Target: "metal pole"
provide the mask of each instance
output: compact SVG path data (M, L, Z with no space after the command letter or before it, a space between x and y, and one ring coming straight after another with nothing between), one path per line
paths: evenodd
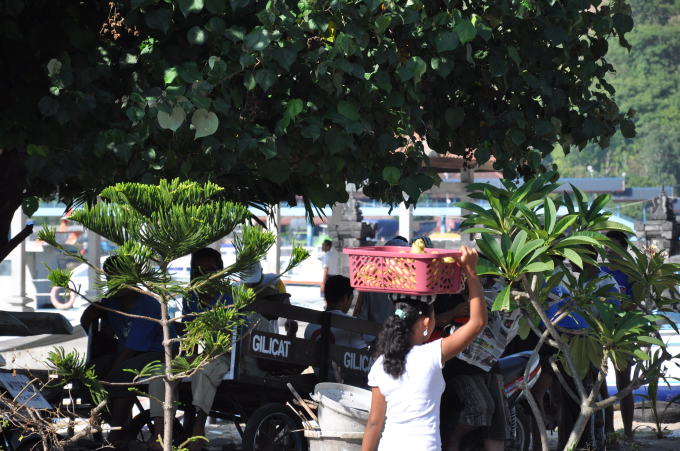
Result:
M90 230L86 230L88 242L87 253L87 257L91 264L98 268L101 268L101 236ZM95 299L99 297L99 288L98 290L99 277L98 273L92 268L88 268L88 287L86 294L89 299Z
M272 209L273 216L268 218L267 227L269 231L275 234L276 238L275 244L270 248L265 261L265 268L266 272L279 274L281 267L280 263L281 247L281 240L279 232L279 228L281 219L280 210L280 205L275 205Z
M413 207L406 207L404 203L399 204L399 234L405 238L410 241L413 237Z

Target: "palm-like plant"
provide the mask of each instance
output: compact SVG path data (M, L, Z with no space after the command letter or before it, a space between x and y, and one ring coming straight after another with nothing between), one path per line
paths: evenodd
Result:
M634 287L634 298L640 300L643 306L658 308L673 301L664 292L680 284L679 265L665 263L662 255L654 255L635 249L629 254L609 241L601 232L615 230L633 233L624 226L610 220L611 213L604 209L610 199L610 195L599 195L591 203L584 192L572 185L573 196L565 193L561 198L552 193L558 185L553 182L558 175L550 172L521 185L503 180L503 189L481 184L471 184L471 197L486 201L489 208L470 203L459 203L458 206L471 212L463 223L467 232L480 233L477 244L485 258L480 260L479 274L491 274L505 279L506 285L496 298L492 309L522 309L521 333L526 335L531 327L541 338L534 354L547 342L559 349L564 366L574 381L582 407L581 416L570 437L569 444L575 446L590 415L597 410L612 404L658 372L658 366L671 356L667 355L649 364L648 345L663 345L656 336L658 315L651 315L649 310L635 311L620 311L605 300L612 296L590 277L573 277L560 261L568 261L582 269L586 264L597 265L592 253L592 248L603 254L605 247L612 247L620 258L609 266L627 273ZM631 355L639 364L633 383L618 395L596 403L595 394L603 382L608 358L620 369L627 360ZM587 331L574 337L562 334L556 323L578 311L590 325ZM565 284L571 299L551 318L547 317L546 310L551 293L560 284ZM585 372L591 365L599 370L599 378L589 393L582 381ZM527 388L526 393L536 417L542 423L537 405ZM548 449L544 429L540 427L543 449ZM546 330L541 332L537 326L544 323Z
M225 200L222 195L224 189L210 182L202 184L175 179L154 185L134 183L120 183L103 190L100 195L102 201L77 211L69 218L119 245L114 271L101 283L106 296L114 295L122 289L127 288L152 293L161 304L161 320L148 318L161 324L163 331L164 361L151 363L137 373L137 381L146 382L154 378L162 378L165 384L163 448L167 451L172 449L173 386L179 379L191 375L213 358L228 351L232 344L232 331L243 323L243 307L255 297L252 290L232 285L233 277L240 275L250 266L263 258L275 241L274 234L257 226L247 224L252 215L246 206ZM187 283L173 281L168 269L173 260L202 248L235 231L240 228L234 240L237 256L234 263L220 271L195 278ZM184 338L171 339L171 324L181 318L170 318L167 303L174 298L204 291L233 294L233 305L218 303L187 324ZM54 230L45 228L38 234L40 239L99 270L78 254L70 253L57 243ZM49 275L53 284L77 291L77 287L70 283L68 271L55 270ZM307 250L295 246L286 272L308 257ZM173 356L173 344L180 342L179 353ZM197 349L203 350L199 355L195 355Z

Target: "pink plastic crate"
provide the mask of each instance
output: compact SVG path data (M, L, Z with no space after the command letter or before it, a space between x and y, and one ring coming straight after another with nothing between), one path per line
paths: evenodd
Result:
M461 267L456 263L447 263L442 260L446 257L459 256L462 252L455 250L425 248L425 253L410 253L410 248L395 246L374 246L372 247L347 248L342 251L349 256L351 286L360 291L404 293L419 295L424 295L446 293L455 293L461 290Z

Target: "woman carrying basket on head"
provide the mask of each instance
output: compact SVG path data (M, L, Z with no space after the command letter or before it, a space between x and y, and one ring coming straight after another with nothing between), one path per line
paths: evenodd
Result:
M388 318L378 338L379 357L375 362L368 375L368 383L372 388L372 399L370 412L362 444L362 451L407 449L411 451L441 449L439 422L440 401L445 385L442 373L443 364L467 347L486 325L487 317L483 289L475 270L478 257L477 251L462 245L462 253L458 261L468 277L467 281L470 299L470 320L449 336L426 344L435 326L435 320L432 305L418 296L398 295L395 301L395 313Z

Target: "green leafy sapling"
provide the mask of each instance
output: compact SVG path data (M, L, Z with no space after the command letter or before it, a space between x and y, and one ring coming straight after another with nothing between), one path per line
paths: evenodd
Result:
M100 284L105 296L114 296L122 290L131 290L152 295L161 305L161 319L145 318L162 325L164 356L163 362L152 362L140 369L129 369L134 375L133 384L148 383L156 379L163 379L166 394L162 401L164 412L162 447L168 451L172 448L174 393L173 388L179 380L198 371L212 359L229 351L233 345L234 331L245 323L244 308L254 299L255 293L244 286L235 286L234 281L249 267L263 258L276 240L273 233L249 224L252 215L246 206L224 200L222 188L210 182L204 183L177 180L162 180L157 186L134 183L120 183L104 189L100 194L101 201L76 211L69 218L119 245L113 265ZM237 256L235 262L222 270L194 278L189 282L174 281L168 267L173 260L203 248L233 232ZM173 339L172 330L184 317L170 318L168 303L178 297L189 297L194 293L222 293L231 295L233 304L218 302L185 324L183 336ZM45 228L38 234L40 239L91 267L101 275L101 270L77 254L70 252L58 243L53 230ZM68 287L91 302L69 279L68 272L57 270L50 277L60 286ZM310 254L297 245L293 250L291 260L284 272L296 266ZM62 359L55 359L60 364L67 363ZM129 316L125 311L116 313ZM98 303L93 304L106 309Z

